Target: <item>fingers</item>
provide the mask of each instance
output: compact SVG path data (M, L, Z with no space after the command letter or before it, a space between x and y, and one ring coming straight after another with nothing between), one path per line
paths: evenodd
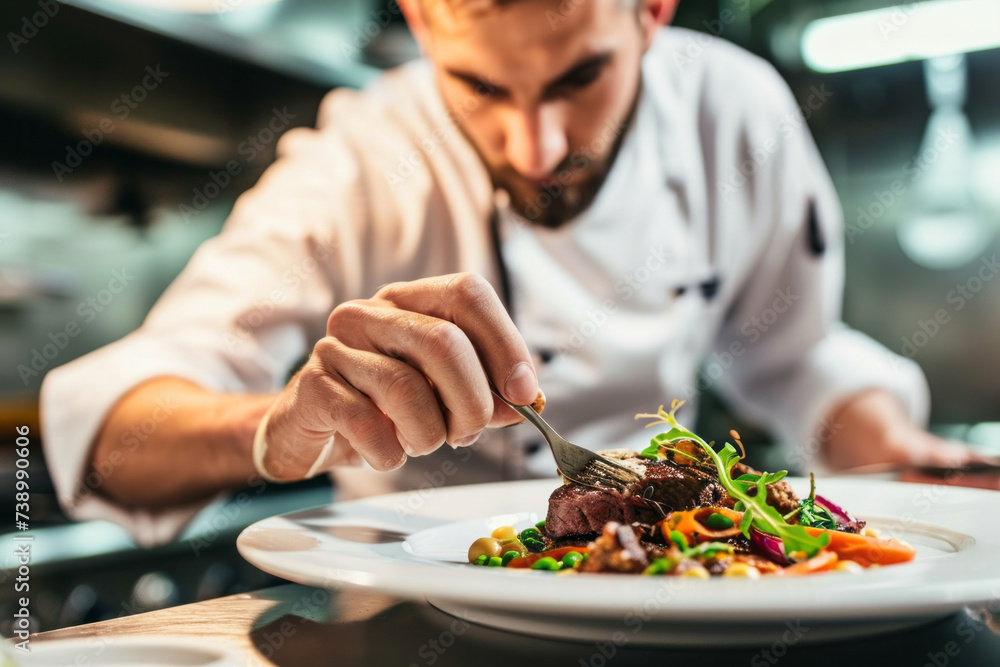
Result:
M470 444L489 423L493 410L493 399L476 350L464 332L454 323L418 313L397 309L383 302L367 301L344 304L335 309L328 324L328 333L349 348L374 353L403 362L412 367L432 383L437 396L442 400L439 411L443 414L447 441L458 446ZM403 383L397 391L405 402L419 396L417 382L402 375L394 380ZM377 391L370 380L367 386L383 398L380 407L389 412L391 402L386 395L390 385L380 386ZM350 374L347 362L334 362L338 372ZM330 356L341 358L343 350L333 349ZM417 446L406 430L403 436ZM397 375L402 372L397 366L393 372ZM361 390L372 397L368 390Z
M408 456L420 456L434 451L444 443L447 437L446 425L433 389L425 376L407 363L375 353L352 349L335 338L329 337L319 342L315 348L317 356L331 374L338 374L363 394L386 415L393 425L397 439Z
M400 309L415 311L456 324L470 340L477 353L488 378L507 400L519 405L529 405L535 398L538 391L537 380L527 347L492 286L483 277L469 273L461 273L406 283L396 283L382 288L376 296L392 303Z
M407 454L397 438L393 423L373 402L338 374L329 370L314 355L285 392L269 418L266 439L269 445L263 462L266 469L279 479L301 479L311 470L325 470L337 465L350 463L355 452L377 470L386 471L398 468L406 461ZM316 467L317 461L330 438L334 438L333 446L325 461Z

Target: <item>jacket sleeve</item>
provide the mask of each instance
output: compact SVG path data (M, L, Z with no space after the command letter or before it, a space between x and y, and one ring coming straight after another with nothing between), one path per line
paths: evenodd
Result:
M837 196L795 99L775 72L758 98L767 101L766 110L748 118L742 140L734 143L747 152L739 163L754 155L754 172L745 182L722 193L723 197L740 197L756 219L732 237L746 242L729 243L726 265L739 267L733 281L743 286L734 296L715 343L715 354L734 356L733 368L718 382L719 391L738 411L767 425L787 446L787 465L801 471L822 469L816 455L837 426L826 421L834 406L845 398L868 388L883 388L897 397L915 423L926 422L929 410L929 393L923 373L913 361L896 355L862 333L847 327L840 321L844 278L843 220Z
M144 381L161 375L181 378L218 392L271 392L283 387L290 369L322 334L337 290L340 298L357 289L359 221L365 218L352 161L335 134L293 129L279 144L279 158L257 185L240 197L221 234L201 245L182 273L157 302L140 328L122 339L50 372L43 383L41 398L45 454L61 505L73 519L107 519L126 527L141 545L168 542L209 501L158 512L121 507L99 494L100 486L116 469L89 471L90 454L97 434L110 409L126 392ZM171 405L163 405L122 438L121 462L171 413Z

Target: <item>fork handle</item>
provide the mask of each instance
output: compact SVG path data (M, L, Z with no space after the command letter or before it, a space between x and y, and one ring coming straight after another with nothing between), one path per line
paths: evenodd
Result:
M522 406L513 404L506 400L496 389L491 386L491 390L495 396L512 409L522 416L546 436L550 444L561 439L561 438L543 418L530 406Z

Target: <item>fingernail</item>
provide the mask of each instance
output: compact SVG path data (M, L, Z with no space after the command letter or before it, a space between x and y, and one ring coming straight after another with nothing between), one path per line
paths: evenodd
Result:
M478 434L459 439L453 443L456 448L466 447L471 445L477 441L479 437Z
M510 374L504 384L504 396L513 403L524 404L530 403L535 399L537 392L537 380L531 366L526 362L520 362Z

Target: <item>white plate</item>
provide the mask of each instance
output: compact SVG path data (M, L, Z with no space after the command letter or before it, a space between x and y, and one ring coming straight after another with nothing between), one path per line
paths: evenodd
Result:
M128 637L105 636L75 639L32 641L28 652L12 650L11 654L19 667L57 667L81 665L92 667L164 667L196 666L201 667L236 667L242 663L237 653L207 641L184 636Z
M411 599L425 599L444 611L484 625L541 636L592 641L626 638L630 644L716 645L758 644L807 629L797 642L874 634L922 623L1000 597L1000 492L843 478L819 480L820 493L894 537L905 539L918 550L914 562L852 574L836 573L795 579L769 578L750 580L715 578L710 580L614 575L559 576L545 572L476 567L465 563L468 545L501 524L527 527L545 516L548 497L560 482L544 480L427 489L341 503L263 520L245 529L236 542L241 555L262 570L299 583L328 588L358 587ZM802 496L808 492L808 481L792 477L791 484Z

